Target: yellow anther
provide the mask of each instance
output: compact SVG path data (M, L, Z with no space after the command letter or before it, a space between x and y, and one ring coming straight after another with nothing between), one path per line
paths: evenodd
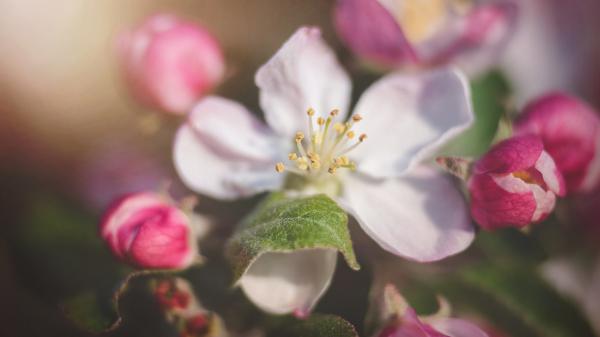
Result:
M315 170L316 170L320 169L321 165L320 161L315 161L311 162L311 168Z
M359 141L362 142L367 139L367 135L363 133L363 135L362 133L359 137Z
M325 120L323 117L318 117L317 120L317 124L320 126L324 125L326 121Z
M292 161L293 161L297 159L298 158L296 153L294 152L290 153L289 152L288 159Z
M335 174L335 173L337 169L337 167L335 166L330 166L328 170L329 173L331 174Z
M333 117L338 115L339 111L339 109L333 109L332 111L331 109L330 115Z
M307 111L307 115L312 117L315 113L315 110L313 108L309 108Z
M354 131L350 131L346 133L346 135L348 138L349 139L355 138L354 137L355 135Z
M297 142L301 142L304 138L304 134L301 132L297 132L295 136L296 143Z
M308 152L307 155L309 159L313 162L318 161L320 161L320 157L319 154L312 152Z
M352 119L354 122L358 122L362 120L362 116L358 114L354 114L352 117Z
M342 157L338 157L340 158L342 163L341 165L349 165L350 163L350 161L348 157L346 156L340 156Z
M296 163L297 167L301 170L307 170L308 168L308 163L306 158L304 157L299 157L296 161Z
M281 173L284 172L285 168L284 164L280 162L275 165L275 169L277 173Z
M346 126L344 124L340 123L335 123L334 125L334 129L337 133L341 134L345 132Z

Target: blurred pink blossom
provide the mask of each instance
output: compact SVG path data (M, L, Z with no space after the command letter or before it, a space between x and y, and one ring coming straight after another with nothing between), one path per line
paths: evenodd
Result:
M384 288L383 298L379 304L378 320L385 322L384 326L381 330L377 332L376 337L489 337L486 333L476 325L468 321L449 317L451 309L447 302L441 300L439 312L431 316L419 317L416 312L406 301L393 285L389 284Z
M143 192L125 196L115 201L105 213L100 225L100 233L114 255L123 261L139 268L148 269L181 269L189 266L198 254L188 216L159 194Z
M198 99L216 86L223 78L225 71L225 64L221 48L218 42L207 29L199 25L185 21L173 15L159 14L150 17L140 26L135 29L125 32L119 37L118 50L123 72L136 98L147 106L175 114L185 114Z
M540 97L527 105L524 111L515 124L517 134L531 134L538 135L543 141L545 150L551 155L565 179L568 193L575 193L593 190L600 182L600 118L593 108L577 98L561 93L551 93Z
M372 62L389 67L410 66L427 67L451 63L459 66L469 74L476 75L494 65L512 33L517 15L517 6L511 1L475 1L413 0L338 0L335 10L335 25L342 40L358 55Z
M471 213L476 222L485 229L491 230L504 227L523 227L544 220L554 208L556 200L556 195L563 196L566 191L564 181L551 156L544 150L542 141L535 136L527 135L508 139L496 145L475 164L472 175L468 182L468 187L471 194Z

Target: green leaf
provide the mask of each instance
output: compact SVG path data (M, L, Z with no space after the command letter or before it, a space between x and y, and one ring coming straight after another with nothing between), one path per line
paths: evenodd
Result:
M475 122L473 126L450 143L441 153L449 155L478 157L487 151L491 144L496 134L500 120L506 114L506 106L510 93L510 89L508 83L501 73L497 72L492 72L471 83L473 109L475 113Z
M231 239L228 246L228 256L234 270L234 281L238 280L252 263L262 254L268 252L289 252L301 249L322 248L336 249L343 254L349 266L356 270L360 268L356 260L347 226L348 218L346 214L335 202L325 195L318 195L301 198L287 198L281 193L273 193L259 205L256 210L245 219L241 225L241 229Z
M531 335L549 337L569 337L574 336L583 337L594 336L590 326L576 306L562 297L536 273L535 269L510 266L494 266L490 265L467 269L460 273L459 279L469 289L477 291L484 295L486 300L482 302L482 306L490 306L492 301L503 308L532 332L525 335ZM463 298L469 294L462 293ZM520 335L514 334L515 337Z
M291 317L284 319L279 323L279 327L270 331L267 336L272 337L278 337L282 336L291 337L359 337L354 327L347 321L337 316L320 314L312 314L309 319L303 320L299 320Z

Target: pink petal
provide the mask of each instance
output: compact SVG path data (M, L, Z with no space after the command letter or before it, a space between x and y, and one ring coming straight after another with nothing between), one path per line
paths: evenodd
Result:
M476 222L484 228L490 230L505 227L523 227L532 223L533 218L537 208L537 204L530 185L521 180L510 175L499 176L495 177L488 174L474 174L468 182L468 187L471 194L471 213Z
M542 139L545 149L553 158L560 171L564 176L569 192L575 192L591 189L600 182L600 167L595 167L594 163L600 156L600 150L598 141L600 137L600 120L594 110L585 103L573 97L560 93L553 93L541 97L530 103L526 108L515 124L517 134L536 134Z
M451 337L488 337L488 334L474 324L464 320L459 319L447 318L442 319L437 319L431 322L432 326L437 330Z
M267 122L275 132L291 140L296 131L306 131L308 123L307 110L312 107L318 114L325 114L334 109L339 109L342 114L347 114L350 101L351 85L350 79L339 63L333 51L324 41L318 28L302 27L296 31L273 57L256 72L255 81L260 90L260 103L265 115Z
M347 179L341 203L357 220L365 232L384 249L394 254L410 259L422 262L439 260L462 251L468 247L474 238L474 229L470 221L465 200L450 178L426 167L418 167L408 175L402 178L375 180L357 176Z
M334 16L336 29L342 40L358 55L387 65L398 65L404 63L413 63L417 62L415 54L397 22L390 12L377 1L373 0L341 0L336 2Z
M506 174L528 169L534 166L538 160L543 150L543 143L538 137L532 136L521 136L508 139L496 145L482 158L475 164L474 173L477 174L491 173L498 174Z
M459 72L453 69L443 69L420 74L390 74L374 84L362 95L354 111L364 119L354 127L358 133L367 133L368 139L349 155L358 162L358 170L374 177L397 177L429 157L448 141L471 125L474 119L470 99L470 91L466 78Z
M184 124L177 132L173 151L175 167L181 178L188 187L198 192L220 199L230 199L248 196L280 187L283 181L283 176L275 172L275 165L286 152L272 132L258 121L251 113L238 103L218 97L209 97L198 104L189 117L188 123Z

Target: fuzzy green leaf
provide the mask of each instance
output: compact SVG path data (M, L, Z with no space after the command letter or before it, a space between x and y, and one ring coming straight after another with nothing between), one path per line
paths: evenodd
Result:
M228 256L234 270L234 280L237 281L244 273L251 264L255 260L262 254L268 252L289 252L301 249L312 249L316 248L335 249L343 254L349 266L356 270L360 268L356 260L347 226L348 219L347 215L335 202L325 195L318 195L301 198L286 198L280 193L273 193L259 205L256 210L245 219L241 225L239 230L230 241L228 247Z
M271 331L268 335L270 337L282 336L293 337L359 337L354 327L347 321L337 316L320 314L313 314L308 320L300 320L293 318L287 318L281 321L278 328Z

